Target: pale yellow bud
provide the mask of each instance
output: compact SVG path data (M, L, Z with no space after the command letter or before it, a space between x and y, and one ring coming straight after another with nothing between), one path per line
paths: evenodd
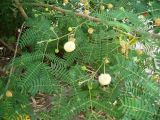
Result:
M143 51L141 49L137 49L136 52L138 56L139 54L139 56L143 54Z
M108 9L112 9L113 7L113 6L110 2L108 5Z
M89 15L90 11L88 10L84 10L84 14L87 15Z
M73 30L72 27L69 27L68 30L70 32Z
M105 64L108 64L109 62L108 58L105 58L104 61Z
M89 28L88 31L89 34L91 34L95 31L94 30L93 28Z
M63 0L64 5L65 4L69 3L69 1L67 0Z
M59 53L59 49L55 49L55 53Z
M8 97L12 97L13 95L11 91L7 90L6 93L7 98Z
M155 25L159 27L160 27L160 18L157 18L155 21Z
M100 7L100 11L101 9L103 11L105 8L105 6L101 5Z

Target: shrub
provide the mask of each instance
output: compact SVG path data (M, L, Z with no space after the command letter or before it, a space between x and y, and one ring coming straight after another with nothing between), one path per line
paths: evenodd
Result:
M17 44L22 50L21 55L15 56L6 67L10 72L5 77L1 77L1 82L0 86L2 93L0 99L0 118L8 120L26 119L65 120L88 119L127 120L156 120L160 119L160 100L159 85L157 82L159 78L154 76L159 76L159 65L160 55L158 51L160 35L158 33L160 29L158 21L160 14L159 10L160 6L158 1L138 0L140 1L128 0L105 0L101 1L93 0L63 0L38 0L34 1L24 0L23 2L15 0L14 5L25 20L21 28ZM146 73L146 69L154 69L154 74Z

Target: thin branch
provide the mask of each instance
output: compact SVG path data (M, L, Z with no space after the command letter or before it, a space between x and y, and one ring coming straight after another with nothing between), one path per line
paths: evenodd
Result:
M160 11L160 9L152 9L154 10L149 10L138 13L136 14L138 15L142 15L140 14L147 13L156 11Z
M23 23L21 27L20 32L18 36L16 45L14 53L13 60L12 62L10 71L8 81L5 88L5 91L7 91L9 87L9 85L11 81L11 76L13 72L14 66L13 68L13 63L16 57L18 49L19 42L22 31L25 23ZM4 93L2 93L0 97L0 99L2 99L4 95Z
M77 16L81 17L85 19L87 19L94 22L100 22L101 20L97 18L87 15L79 13L74 13L74 12L70 10L66 10L56 6L47 4L39 3L24 3L24 5L30 5L40 7L50 8L54 10L58 11L64 14L71 13L73 13Z
M26 19L28 19L28 17L20 2L18 1L20 0L14 0L17 8L18 8L22 16Z
M54 10L58 11L64 14L70 13L74 13L76 16L81 17L85 19L87 19L91 21L99 23L102 22L99 18L94 17L80 13L75 13L70 10L66 10L61 8L54 5L45 4L41 3L22 3L25 5L30 5L38 7L41 7L50 8ZM158 34L145 32L140 30L136 30L134 31L138 34L141 33L145 33L146 34L150 37L156 39L160 39L160 35Z
M9 79L6 86L6 90L7 90L11 79L10 78L12 74L13 70L13 62L16 57L18 49L19 42L22 31L25 23L23 23L21 27L20 32L17 39L16 47L14 53L12 64L10 71L9 78Z

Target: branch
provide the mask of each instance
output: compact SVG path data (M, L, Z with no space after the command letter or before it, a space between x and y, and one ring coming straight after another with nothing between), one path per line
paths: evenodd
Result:
M64 14L71 13L73 13L72 11L63 9L59 7L57 7L54 5L45 4L41 3L24 3L24 5L30 5L38 7L41 7L50 8L54 10L58 11ZM85 19L87 19L91 21L99 23L99 22L103 22L98 18L94 17L80 13L74 13L75 15L79 17L81 17ZM136 33L147 33L145 34L149 35L149 37L157 39L160 39L160 35L154 33L150 33L139 30L135 30Z
M19 1L20 0L14 0L16 4L16 6L19 10L22 16L26 19L28 19L28 17L21 4Z
M16 57L18 51L18 47L21 34L25 23L23 23L21 27L20 32L18 36L16 45L13 58L12 65L10 71L9 79L6 86L6 91L8 89L9 85L11 79L10 78L12 74L13 70L13 62Z
M54 10L58 11L64 14L71 13L73 13L72 11L70 10L66 10L59 7L57 7L53 5L46 4L40 3L24 3L24 5L30 5L40 7L50 8ZM79 13L74 13L75 14L75 15L89 20L95 22L100 22L101 20L97 18L87 15Z
M14 59L15 59L18 51L18 47L21 34L25 23L23 23L21 27L20 32L18 36L16 45L14 53L13 60L11 64L11 67L8 79L8 81L5 87L5 92L8 90L10 82L11 82L11 76L13 72L14 67L13 66ZM2 99L4 95L4 93L2 93L0 97L0 99Z

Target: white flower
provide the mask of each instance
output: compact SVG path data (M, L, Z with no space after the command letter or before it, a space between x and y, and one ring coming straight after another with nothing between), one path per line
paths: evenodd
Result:
M71 41L69 41L65 43L64 46L64 50L67 52L71 52L75 50L76 46L75 47L75 42Z
M98 78L99 83L103 86L105 85L109 85L111 81L111 76L108 74L100 74L100 76Z

